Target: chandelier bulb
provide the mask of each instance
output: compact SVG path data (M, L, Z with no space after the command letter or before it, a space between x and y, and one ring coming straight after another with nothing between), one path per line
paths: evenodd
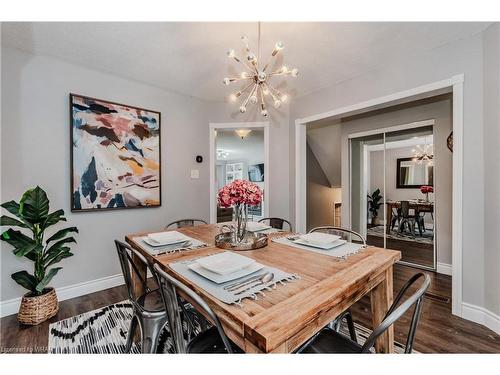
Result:
M230 49L227 53L227 56L230 58L234 58L235 56L235 51L234 49Z
M283 42L279 41L275 44L275 47L278 51L283 49L284 47L284 46Z
M249 103L256 104L258 100L256 96L254 95L252 95L249 100L251 102Z
M282 99L280 100L284 103L287 101L288 97L286 94L283 94L280 99Z
M281 105L281 101L279 100L275 100L274 103L274 108L278 109Z
M230 79L227 77L226 76L223 80L223 82L225 85L229 85L230 83Z
M292 77L297 77L299 73L299 70L297 68L293 68L295 69L292 69L291 73Z
M246 107L242 105L239 109L241 113L245 113L246 111Z
M235 102L237 99L237 98L235 94L231 94L229 98L231 102Z
M283 67L282 65L281 72L283 74L284 74L288 73L288 67L284 65Z
M263 94L265 95L269 95L269 90L267 87L263 89Z
M265 117L269 116L268 115L268 113L267 109L263 109L261 112L261 115Z

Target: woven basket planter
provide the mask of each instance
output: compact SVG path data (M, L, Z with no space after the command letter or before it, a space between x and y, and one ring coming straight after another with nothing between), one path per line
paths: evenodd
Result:
M18 315L18 319L20 323L28 325L36 325L43 322L57 314L59 308L57 296L54 288L49 288L47 292L39 296L29 296L29 293L22 297L20 309Z

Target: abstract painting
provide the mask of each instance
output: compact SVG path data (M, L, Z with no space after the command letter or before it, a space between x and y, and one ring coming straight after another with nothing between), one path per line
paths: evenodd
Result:
M71 176L72 192L71 207L72 211L80 211L127 208L152 207L161 206L161 185L160 128L161 116L159 112L134 107L74 94L70 94L71 146Z

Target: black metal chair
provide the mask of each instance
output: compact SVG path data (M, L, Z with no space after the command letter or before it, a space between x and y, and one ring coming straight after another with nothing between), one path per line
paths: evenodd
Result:
M164 304L169 316L169 323L176 353L242 353L241 349L231 342L225 333L220 321L213 311L198 294L181 282L163 271L158 264L154 264L154 269L162 294ZM200 333L193 338L186 340L182 330L183 321L180 313L182 305L179 302L179 291L189 299L191 303L201 309L213 324L212 327Z
M423 300L426 291L430 284L430 277L422 273L418 273L409 279L399 292L380 325L374 329L363 345L358 344L340 333L330 328L325 328L297 351L299 353L371 353L377 339L391 326L399 319L414 305L415 305L405 347L405 353L411 353L418 323L420 318ZM417 280L423 278L423 282L416 292L411 295L403 302L401 301L406 292L412 287Z
M350 229L346 228L331 226L323 226L319 227L316 227L310 230L309 233L318 232L325 232L339 236L347 241L361 243L366 247L366 241L364 237L360 234ZM342 320L343 322L344 318L347 324L351 339L353 342L357 342L356 333L351 311L348 309L337 317L337 318L328 325L328 327L338 332L340 331ZM357 240L353 241L353 237L357 238Z
M133 316L131 321L126 343L125 352L130 352L133 339L138 324L141 332L141 349L142 353L155 353L157 348L159 336L168 319L167 313L164 307L161 294L158 288L152 290L148 287L147 282L146 275L141 273L134 261L136 259L143 263L152 273L153 270L148 262L140 253L121 241L115 240L117 250L129 298L133 308ZM145 293L141 295L137 295L132 284L132 273L140 280Z
M169 227L176 225L176 228L179 228L193 226L197 225L208 224L205 220L201 219L181 219L170 223L165 227L165 229L169 229Z
M403 200L402 202L401 200L401 220L399 226L399 231L401 234L404 230L406 225L413 238L415 237L415 229L416 219L414 215L410 215L410 205L409 201L407 201Z
M284 223L288 224L289 231L291 232L293 231L292 226L292 224L287 220L282 218L268 217L266 218L261 219L257 222L268 222L271 227L277 229L283 230Z

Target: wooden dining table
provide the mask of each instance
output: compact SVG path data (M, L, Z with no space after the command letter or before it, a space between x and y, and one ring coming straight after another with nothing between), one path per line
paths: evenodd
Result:
M386 203L387 207L386 214L386 234L390 234L391 229L391 225L394 213L393 214L393 209L399 209L401 206L401 201L395 201L387 200ZM417 200L409 200L409 208L415 210L416 213L426 212L433 213L434 211L434 206L433 202L424 202Z
M197 292L208 304L219 318L228 337L246 353L290 353L294 351L362 297L369 294L371 298L371 305L373 325L376 326L381 322L393 300L393 264L401 258L401 252L374 247L368 247L344 259L329 256L273 242L270 238L267 246L261 249L239 252L237 253L254 259L262 264L299 275L300 279L281 285L257 299L244 299L240 305L224 303L171 269L168 264L225 251L214 246L214 236L219 233L219 225L211 224L174 229L186 235L207 243L207 247L154 256L141 245L142 241L137 238L149 234L144 232L126 235L126 241L150 262L159 264L164 271L177 278ZM376 352L392 353L394 349L394 335L392 326L376 342ZM145 278L147 267L138 259L133 260ZM134 281L134 287L137 292L142 293L142 282L137 277Z

